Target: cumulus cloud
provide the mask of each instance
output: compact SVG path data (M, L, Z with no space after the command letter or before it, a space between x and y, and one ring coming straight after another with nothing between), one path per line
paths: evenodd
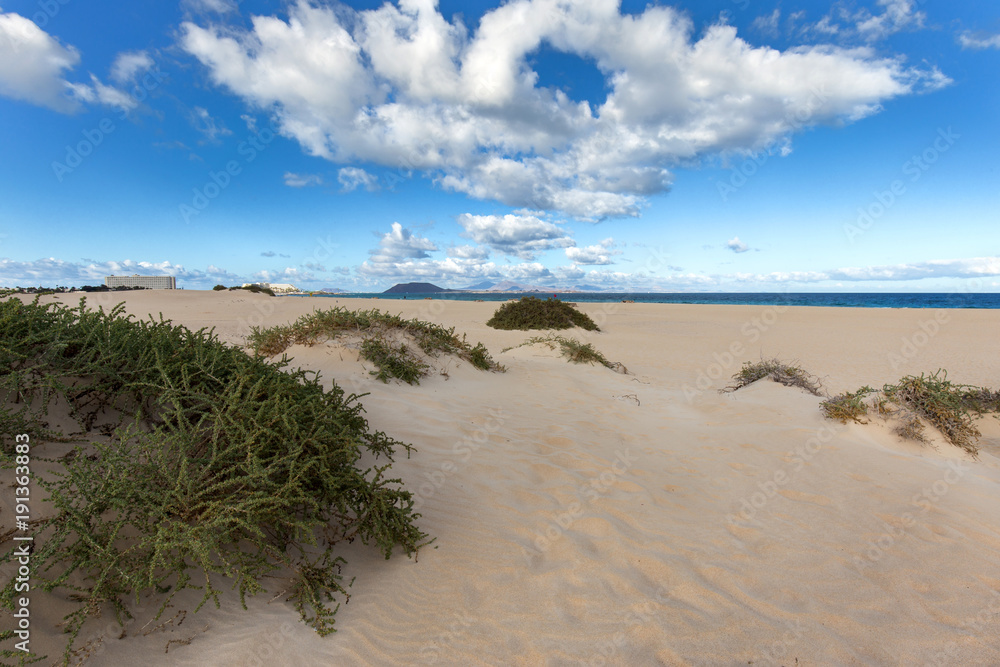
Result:
M462 235L504 254L526 260L534 260L537 253L555 248L565 248L576 244L559 225L528 214L484 215L460 214L456 220L464 229Z
M402 260L429 258L428 252L438 250L437 246L428 239L417 235L405 228L398 221L391 224L391 231L383 235L380 239L378 248L371 250L369 262L376 264L396 263Z
M726 247L736 253L743 253L748 251L749 247L743 242L737 236L727 242Z
M285 186L300 188L303 187L323 185L323 181L322 176L315 174L298 174L291 172L286 172L283 177Z
M490 252L488 248L479 247L470 245L463 245L461 246L452 246L448 248L446 252L449 257L460 259L475 259L484 260L489 258Z
M567 248L565 252L568 259L576 264L591 265L608 265L613 263L612 256L621 254L621 251L613 249L613 239L608 238L595 245L588 246L580 248L576 247Z
M145 51L136 51L132 52L123 52L117 55L111 67L111 79L120 84L125 84L135 79L137 75L150 69L154 66L154 62L151 56Z
M254 15L248 28L184 22L179 45L203 64L216 85L227 88L253 108L266 110L276 118L282 134L299 142L307 153L342 163L358 161L429 174L439 186L480 198L592 220L639 214L649 196L667 191L672 179L669 169L683 160L732 151L762 151L805 126L792 120L804 116L814 123L855 120L878 111L886 100L941 85L940 72L906 66L900 58L882 57L869 50L825 45L801 46L784 51L752 46L737 36L735 28L719 23L696 34L691 20L674 8L650 5L640 14L623 14L615 0L526 0L508 3L485 13L474 31L443 17L433 2L406 0L367 11L319 6L300 0L289 6L287 18ZM540 86L530 58L544 45L595 62L610 91L605 98L576 102L559 89ZM881 0L885 16L864 29L872 34L904 24L906 0Z
M359 187L363 187L369 191L374 191L378 189L378 178L361 168L351 167L345 167L338 170L338 179L344 192L351 192Z
M273 271L265 270L255 272L252 276L255 280L260 282L283 283L295 284L296 287L300 287L305 283L318 279L315 275L309 271L304 271L294 267L286 267L285 269Z
M683 271L680 267L671 266L668 273L650 272L642 269L630 272L601 269L586 270L575 264L549 269L536 261L498 266L488 261L450 257L444 260L426 258L376 264L367 262L357 272L364 277L385 282L426 281L448 286L459 286L486 279L493 281L508 280L523 284L545 285L553 289L565 289L584 282L610 291L693 291L738 289L788 289L792 286L819 286L845 282L864 283L896 282L900 284L928 279L984 279L1000 277L1000 257L990 257L927 261L909 264L800 271L777 271L765 274L753 273L706 274Z
M965 31L959 36L958 40L963 49L968 49L981 50L991 48L1000 49L1000 34L990 35L977 35L969 31Z
M75 47L63 45L31 21L15 13L0 13L0 95L42 106L64 113L79 111L81 102L105 105L128 111L137 107L138 103L131 95L116 86L105 84L96 75L90 74L90 83L72 82L64 77L80 63L80 55ZM144 51L119 53L112 65L111 79L119 84L128 83L139 73L153 67L153 61Z
M75 67L80 61L79 51L71 46L64 46L30 20L16 13L0 13L0 95L20 100L62 112L71 112L78 108L78 104L73 97L70 85L64 78L64 74Z

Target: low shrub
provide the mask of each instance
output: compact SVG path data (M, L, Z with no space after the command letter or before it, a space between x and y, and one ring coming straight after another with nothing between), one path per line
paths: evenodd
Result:
M947 380L947 372L942 369L932 375L906 376L894 385L884 385L882 392L887 400L912 412L919 419L925 420L939 430L948 441L972 454L976 454L978 450L976 443L981 434L974 422L973 415L997 410L991 407L988 400L981 404L974 397L993 393L988 390L962 385L955 385Z
M926 428L928 424L937 429L947 441L973 455L978 453L977 443L981 433L975 423L975 417L1000 413L1000 391L966 385L956 385L947 380L947 372L940 368L935 374L903 377L896 384L885 384L880 391L866 386L854 392L844 393L824 401L821 406L826 416L846 423L848 419L861 423L867 423L866 417L871 410L880 416L893 418L898 421L893 431L905 439L927 442Z
M530 296L516 301L503 304L486 323L490 327L503 330L566 329L577 326L589 331L601 331L588 315L581 312L573 305L554 298L543 300Z
M203 592L198 608L210 600L219 606L220 578L227 578L243 599L263 590L263 579L287 568L293 579L287 589L302 617L322 635L334 631L334 596L349 597L340 573L344 560L334 554L337 542L357 539L376 546L387 559L397 546L412 556L428 538L416 526L412 495L386 473L395 452L412 448L369 428L357 395L347 395L336 385L325 391L316 374L286 369L287 361L270 362L221 343L211 330L192 331L164 320L138 321L124 314L121 304L110 311L76 308L10 300L0 301L0 398L0 468L14 466L14 434L30 433L33 448L48 437L80 443L66 456L50 460L32 452L32 460L58 464L58 475L34 475L31 482L45 491L55 512L37 521L31 565L36 591L66 590L78 608L67 615L64 627L69 636L64 661L86 620L110 608L120 623L130 616L125 600L147 595L161 596L160 615L178 592L193 588ZM67 406L80 431L54 432L46 422L49 409L56 402ZM13 611L14 575L0 581L0 606ZM364 452L389 462L365 468L358 466ZM0 555L0 563L12 563L14 549Z
M419 380L427 371L428 365L413 357L405 345L401 344L397 347L379 338L370 338L363 341L361 348L362 357L374 363L378 370L370 373L386 384L390 378L397 378L412 385L419 384Z
M846 424L849 420L858 423L868 423L867 418L869 407L864 399L878 390L866 386L854 392L847 392L825 400L820 405L826 417Z

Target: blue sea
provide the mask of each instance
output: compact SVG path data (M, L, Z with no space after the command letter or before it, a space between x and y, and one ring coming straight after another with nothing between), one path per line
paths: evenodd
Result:
M541 298L556 296L562 300L574 302L619 302L623 300L633 300L638 303L717 304L740 305L776 305L830 307L891 308L927 308L1000 309L1000 293L731 293L630 293L532 292L528 293L512 292L479 293L465 292L437 292L426 294L416 293L404 294L367 293L331 294L321 296L336 298L422 299L428 297L438 300L472 301L477 300L500 302L525 296Z

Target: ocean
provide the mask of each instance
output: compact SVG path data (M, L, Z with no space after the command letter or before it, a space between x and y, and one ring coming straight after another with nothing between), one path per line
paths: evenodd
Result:
M1000 293L969 293L965 292L947 293L663 293L529 292L497 292L483 293L461 292L424 293L399 294L371 293L333 294L316 295L334 298L425 299L471 301L478 300L499 302L529 296L544 298L555 296L565 301L578 302L617 302L631 299L637 303L715 304L742 305L776 305L830 307L891 308L947 308L1000 309Z

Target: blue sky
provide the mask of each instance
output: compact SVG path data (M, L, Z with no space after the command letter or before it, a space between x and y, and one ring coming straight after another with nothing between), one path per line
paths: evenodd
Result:
M425 281L456 289L488 280L565 289L585 284L615 291L1000 291L1000 174L994 157L1000 142L1000 8L993 3L933 3L914 0L819 2L736 0L667 3L535 0L508 2L302 2L0 0L0 285L98 285L108 273L172 274L189 290L250 281L289 282L300 287L379 291L399 282Z

